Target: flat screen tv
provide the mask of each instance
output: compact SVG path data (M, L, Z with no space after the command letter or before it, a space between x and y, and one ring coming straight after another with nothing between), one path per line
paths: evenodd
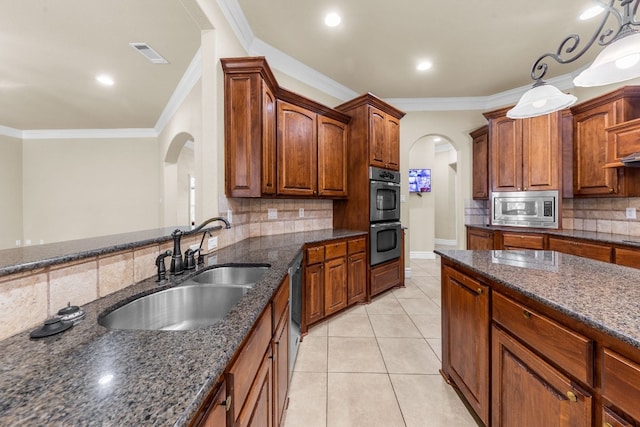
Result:
M421 168L419 169L409 169L409 192L421 193L424 192L431 192L431 169Z

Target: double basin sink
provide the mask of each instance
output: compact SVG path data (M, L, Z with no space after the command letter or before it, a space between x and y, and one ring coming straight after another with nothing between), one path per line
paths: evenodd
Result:
M100 324L110 329L151 330L188 330L215 324L222 319L233 307L261 278L269 267L265 266L223 266L204 271L177 286L147 295L134 300L106 314L99 319Z

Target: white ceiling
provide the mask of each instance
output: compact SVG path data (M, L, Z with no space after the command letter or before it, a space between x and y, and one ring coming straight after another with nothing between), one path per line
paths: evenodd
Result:
M217 0L224 10L231 8L245 17L248 30L251 54L268 54L276 49L356 93L371 92L383 98L485 97L531 84L529 73L534 60L543 53L557 49L561 40L572 32L586 38L590 36L598 21L578 22L577 15L591 4L589 0L540 0L536 1L488 0L445 1L331 0ZM187 11L197 0L112 0L107 2L94 0L0 0L0 115L0 125L20 130L67 129L153 128L200 45L200 27ZM170 62L164 65L153 65L130 46L129 42L147 42ZM600 48L593 48L581 61L566 66L550 62L549 77L571 73L592 59ZM342 13L343 21L338 28L327 28L322 22L325 13L332 10ZM94 77L99 71L112 73L117 83L106 89L96 84ZM420 59L430 59L434 64L431 70L420 74L414 67Z

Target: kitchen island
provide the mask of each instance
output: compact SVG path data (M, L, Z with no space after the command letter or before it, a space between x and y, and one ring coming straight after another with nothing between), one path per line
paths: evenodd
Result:
M288 267L305 244L362 235L367 233L347 230L321 230L247 239L222 249L206 257L204 267L162 286L175 286L203 269L228 264L268 264L270 268L263 277L239 302L221 322L213 326L187 331L153 331L109 330L96 323L100 314L137 296L158 290L154 277L82 306L87 317L71 329L58 335L38 340L29 340L29 330L0 341L0 425L40 426L44 425L121 426L127 425L186 426L198 412L211 391L216 387L223 372L286 276Z
M638 284L638 270L551 251L520 250L516 251L472 251L442 250L437 252L442 258L442 305L443 375L457 387L481 420L487 425L500 426L570 425L597 426L636 425L640 417L640 331L640 288Z

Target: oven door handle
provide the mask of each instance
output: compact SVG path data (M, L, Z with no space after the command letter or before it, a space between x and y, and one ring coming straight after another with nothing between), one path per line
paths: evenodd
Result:
M383 181L377 181L373 180L372 179L371 184L376 185L383 185L396 187L400 187L401 185L402 184L398 183Z
M401 226L401 223L399 222L390 222L392 223L387 222L385 223L375 223L370 225L371 228L375 228L384 227L391 228Z

